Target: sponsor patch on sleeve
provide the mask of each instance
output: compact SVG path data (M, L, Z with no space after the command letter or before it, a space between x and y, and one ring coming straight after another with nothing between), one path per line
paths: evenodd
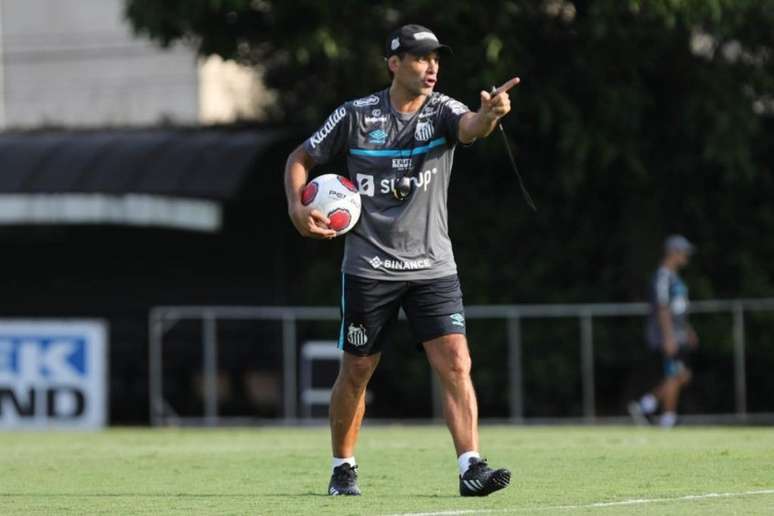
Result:
M370 95L370 96L358 99L353 102L353 106L358 107L364 107L378 104L380 100L378 96L374 95Z

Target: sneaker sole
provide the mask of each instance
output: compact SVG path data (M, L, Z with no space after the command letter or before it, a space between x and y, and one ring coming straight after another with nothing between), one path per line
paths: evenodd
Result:
M506 469L499 469L494 472L486 482L481 490L476 492L470 491L461 492L461 496L486 496L492 493L505 488L510 484L511 476L511 472Z
M361 496L361 492L357 491L358 492L346 491L339 491L334 488L329 488L329 490L328 494L331 496Z

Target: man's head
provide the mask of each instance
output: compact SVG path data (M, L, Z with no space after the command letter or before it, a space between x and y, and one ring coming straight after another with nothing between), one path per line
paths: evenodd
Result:
M395 55L408 53L418 56L423 56L435 51L441 51L452 52L449 46L440 43L438 39L432 31L424 26L413 24L409 24L401 27L393 31L388 38L385 53L386 58Z
M387 41L385 53L389 72L400 87L404 88L414 95L430 95L436 83L439 66L439 54L443 52L451 52L450 47L441 44L433 32L423 26L411 24L402 26L391 33Z
M695 249L694 245L682 235L671 235L664 241L664 259L668 266L678 269L684 267L688 262Z

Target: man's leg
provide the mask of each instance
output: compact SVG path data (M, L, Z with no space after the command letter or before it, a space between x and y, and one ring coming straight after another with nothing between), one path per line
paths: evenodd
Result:
M342 316L338 345L344 352L336 381L332 390L329 410L332 453L332 475L328 490L330 495L361 495L357 482L357 467L354 452L365 411L365 394L368 383L380 359L380 353L390 328L397 319L401 296L405 286L404 282L375 280L347 274L342 274Z
M357 481L357 465L354 455L354 451L365 410L365 394L367 385L379 361L379 354L360 356L344 352L338 376L332 391L329 411L333 457L332 464L332 474L327 493L333 495L357 496L361 494Z
M478 426L478 409L474 387L470 376L471 360L465 336L461 334L449 334L423 343L429 362L439 377L442 389L442 399L444 414L458 456L465 452L479 449Z
M655 389L654 393L661 403L664 412L675 412L677 407L679 397L680 383L678 377L668 377Z
M484 496L508 486L512 474L506 469L493 470L479 456L478 410L475 392L470 375L471 361L466 338L463 334L449 334L423 342L429 361L439 378L442 390L442 399L445 418L453 440L460 470L459 488L461 496Z
M354 450L365 411L365 394L367 385L380 359L380 353L363 357L344 352L339 373L332 390L329 414L330 418L331 435L333 456L342 458L354 456Z
M682 361L673 360L669 360L665 368L666 376L664 380L654 391L655 396L660 400L663 410L660 423L662 427L670 428L675 425L677 418L676 413L679 401L679 397L682 387L690 382L691 376L691 371L685 367Z

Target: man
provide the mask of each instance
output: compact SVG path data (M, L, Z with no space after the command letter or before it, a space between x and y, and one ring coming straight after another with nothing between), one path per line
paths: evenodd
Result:
M691 372L686 363L688 352L698 346L698 338L687 317L688 303L688 288L678 274L679 270L686 266L695 247L682 235L672 235L665 240L664 255L661 265L654 275L651 284L650 291L651 312L647 321L646 338L649 346L663 355L664 379L659 385L640 399L629 404L629 412L637 423L646 425L661 405L663 410L660 419L660 426L664 428L672 428L677 420L677 408L681 389L690 382Z
M301 206L300 197L312 166L326 162L339 152L346 152L349 174L362 195L362 214L356 227L347 234L342 269L342 319L338 346L345 351L331 397L330 412L333 464L329 495L359 495L354 451L365 410L365 389L387 343L387 332L396 320L400 306L404 309L415 337L421 342L429 361L440 379L445 418L458 456L460 493L464 496L485 496L508 485L511 473L505 469L492 470L479 455L476 396L470 376L471 361L466 338L462 295L447 228L447 192L456 143L468 144L491 133L499 120L510 111L509 91L520 79L511 79L491 94L481 90L481 108L473 114L464 104L433 91L439 76L439 53L451 51L428 28L409 24L394 31L387 40L386 62L393 81L389 88L341 105L318 131L290 154L284 175L290 217L301 236L316 238L334 238L324 214Z

